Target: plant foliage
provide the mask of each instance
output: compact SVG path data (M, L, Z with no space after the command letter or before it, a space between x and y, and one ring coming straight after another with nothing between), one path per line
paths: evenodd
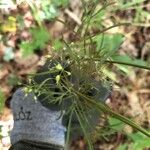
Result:
M83 7L84 12L82 18L82 24L76 27L76 30L74 30L75 41L65 41L62 37L61 41L62 41L61 47L64 49L58 50L53 49L53 52L57 54L59 60L54 67L50 68L45 72L33 75L30 75L30 80L32 81L27 87L27 91L33 91L39 95L43 94L47 95L47 100L49 100L49 103L59 103L60 105L63 103L72 103L68 109L67 113L70 117L68 128L68 132L71 132L71 126L72 114L75 113L80 124L82 130L84 134L89 147L89 149L93 149L91 137L90 133L87 133L86 130L90 127L90 123L88 119L88 115L92 108L98 113L106 114L131 126L135 129L141 132L150 137L150 133L146 130L139 126L131 120L111 110L106 104L102 102L97 100L91 96L87 96L88 89L96 89L96 85L92 84L90 79L93 79L97 82L103 82L107 86L113 83L109 80L109 76L106 75L103 70L108 69L111 65L116 64L120 64L124 65L137 67L150 70L150 69L146 62L139 60L130 58L129 56L121 55L117 52L124 40L124 36L120 34L108 34L107 32L108 30L124 24L115 24L111 26L106 28L102 24L96 33L93 32L93 26L95 29L95 24L99 24L103 19L103 16L98 21L98 16L104 15L103 11L107 10L107 9L111 4L107 3L103 4L103 5L96 0L93 1L87 1L89 2L82 1ZM53 74L53 78L48 79L39 84L34 81L35 76L39 76L44 74ZM53 90L48 88L49 84L47 84L47 80L55 80L55 88L60 90L57 94L57 98L53 96L56 94ZM79 81L73 82L73 77L79 78ZM59 62L67 62L64 66ZM55 59L52 55L49 61ZM66 66L69 66L70 69L68 70ZM80 79L82 82L81 84Z
M73 34L73 40L65 40L63 37L56 40L51 39L49 34L44 26L43 21L48 20L52 20L59 21L67 27L70 25L56 18L59 14L58 8L68 6L68 0L57 1L51 0L53 1L42 1L40 9L34 2L27 1L27 2L38 25L38 27L31 28L30 31L32 38L28 41L21 41L20 47L23 51L23 56L27 56L33 54L36 50L44 50L49 41L53 44L52 55L47 57L49 62L55 60L54 66L48 68L48 71L29 75L29 83L24 90L28 93L32 91L38 95L46 94L46 100L50 103L57 103L60 105L64 103L69 103L66 114L69 115L67 142L69 142L72 128L72 122L73 116L75 113L90 150L93 150L92 139L91 133L87 132L87 129L93 128L89 121L89 115L93 108L95 112L103 114L104 116L108 115L113 118L110 123L116 122L116 120L127 124L131 126L135 129L150 137L150 133L129 119L115 112L103 102L99 101L94 97L86 93L90 93L89 89L94 89L100 92L96 85L96 83L102 83L111 91L111 87L113 83L109 74L109 71L113 65L117 64L118 69L123 70L123 66L131 66L150 70L150 68L146 62L124 55L120 55L118 51L125 38L121 33L110 33L109 30L125 25L129 25L129 23L123 22L118 23L115 19L112 25L107 25L108 16L118 10L132 9L145 0L133 0L129 2L120 1L116 0L112 2L95 0L92 1L88 0L81 0L83 12L81 19L81 23L70 30ZM41 83L35 82L34 78L43 75L53 75ZM132 142L131 147L135 148L139 142L137 137L141 136L132 134L131 138ZM136 21L140 13L147 16L148 14L141 12L139 8L135 20ZM148 146L148 141L139 143L139 147L143 148L144 144ZM53 81L55 84L48 83L47 81ZM124 144L120 149L127 148ZM123 125L121 124L119 127L120 131ZM147 139L143 136L142 134L142 139ZM54 88L59 89L57 92ZM95 84L91 80L96 82ZM56 60L56 56L58 56Z
M33 54L35 50L36 51L39 50L39 51L45 48L46 45L49 40L50 36L46 29L45 28L41 28L37 27L39 28L34 28L30 30L30 32L32 36L32 40L30 41L24 41L20 44L20 48L24 51L22 52L23 56L27 56Z

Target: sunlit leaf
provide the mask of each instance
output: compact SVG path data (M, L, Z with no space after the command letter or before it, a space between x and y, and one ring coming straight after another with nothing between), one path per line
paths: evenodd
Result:
M111 118L111 116L108 121L109 121L109 124L111 128L117 130L117 131L121 131L122 130L124 126L123 122L122 122L119 120L115 118Z
M34 45L31 44L33 43L27 42L22 42L20 45L20 47L22 51L22 56L25 57L26 57L33 54L34 52Z
M124 40L123 35L121 34L103 34L105 35L100 35L95 37L94 39L97 43L97 51L98 51L102 50L108 52L106 53L112 52L112 53L117 50L118 50L120 46Z

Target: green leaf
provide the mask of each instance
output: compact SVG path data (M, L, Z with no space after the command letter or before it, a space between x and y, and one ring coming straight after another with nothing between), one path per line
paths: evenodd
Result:
M4 107L5 101L5 97L2 91L1 90L0 88L0 111L1 113Z
M128 67L124 66L125 65L116 64L115 66L120 70L127 75L129 75L130 71Z
M19 85L18 84L20 80L15 74L10 74L8 77L7 81L8 85L13 86Z
M142 150L148 148L150 148L150 138L146 136L145 135L140 133L141 132L138 132L134 133L128 135L128 139L129 141L131 138L132 142L130 141L130 144L128 144L128 148L132 149L133 150ZM124 145L120 145L117 150L126 150L127 148L127 144L122 144Z
M148 63L142 60L138 59L132 58L126 55L118 55L110 57L113 59L109 61L107 61L107 62L119 64L130 66L137 67L144 69L146 69L150 70L150 66L149 68Z
M149 145L150 141L142 141L144 142L139 141L141 142L136 142L132 144L131 145L131 149L134 150L142 150L148 148L150 148L150 143Z
M35 49L39 48L40 49L44 48L46 44L49 40L50 36L49 32L44 28L39 28L41 27L37 28L34 28L30 30L30 31L32 35L33 40L32 38L32 44L33 44Z
M144 140L149 139L150 142L150 138L147 137L139 132L137 132L135 133L127 135L134 141L141 141L141 139L146 139ZM149 142L149 144L150 144L150 143Z
M127 144L122 144L124 145L120 145L117 149L118 150L127 150Z
M53 43L54 47L54 50L59 51L63 48L63 44L59 39L55 39L57 40L54 40L54 45Z
M17 19L18 29L23 30L25 26L24 20L23 16L22 16L18 14L17 17Z
M22 53L23 57L26 57L33 54L34 52L34 44L33 46L31 42L22 42L20 45L20 46Z
M61 6L65 7L69 4L69 0L52 0L52 4L54 4L56 6Z
M89 104L90 102L92 106L93 104L93 107L97 108L98 111L109 114L110 116L119 120L129 125L135 129L136 129L149 137L150 137L150 133L145 129L141 127L137 124L135 123L131 120L130 119L123 116L117 113L112 110L111 109L110 107L103 103L99 101L100 102L97 102L92 99L91 99L80 93L77 93L86 99L87 101L88 99Z
M45 28L41 28L37 27L39 28L34 28L30 30L30 31L32 35L32 40L30 41L25 41L25 42L23 41L20 45L21 50L22 48L22 53L24 57L31 55L37 50L41 50L45 48L47 42L49 41L50 37L49 33Z
M109 117L109 121L108 119L109 123L109 126L110 124L111 128L117 130L117 131L121 131L124 127L123 121L122 123L120 120L119 120L115 118Z
M110 53L108 52L114 53L114 51L118 50L120 46L124 40L123 35L121 34L103 34L105 35L100 35L95 37L94 40L96 41L97 45L97 51L103 50L102 49L108 53Z
M43 10L39 11L38 10L39 14L37 14L40 18L41 22L42 21L45 19L51 20L57 17L58 15L58 11L54 5L53 4L49 4L44 6L43 4Z
M148 137L147 137L139 132L136 133L134 133L127 136L130 137L132 140L133 141L130 146L132 148L130 149L137 150L142 150L146 148L150 148L150 138Z

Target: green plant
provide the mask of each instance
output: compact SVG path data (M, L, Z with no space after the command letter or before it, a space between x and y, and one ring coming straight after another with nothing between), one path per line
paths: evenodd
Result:
M59 10L58 7L65 7L67 6L69 2L68 0L56 1L52 0L48 1L46 0L42 0L44 1L39 1L37 5L36 2L32 2L26 1L30 7L33 15L35 19L40 26L42 25L42 21L47 20L51 21L52 20L56 18L59 14Z
M116 4L116 8L113 10L112 11L120 10L121 11L132 11L131 15L132 15L129 20L121 19L121 21L125 22L129 22L133 24L131 25L140 26L149 26L149 22L148 19L149 21L148 15L149 17L149 12L143 9L146 6L144 2L146 2L146 0L133 0L129 1L119 0L115 0Z
M55 19L55 18L59 16L59 12L58 8L61 7L65 7L67 6L69 2L68 0L58 1L49 1L45 0L43 1L39 1L39 4L37 4L33 2L26 1L30 7L34 18L37 22L39 26L29 30L32 36L32 40L30 41L23 41L20 45L21 50L22 48L22 52L23 56L27 56L33 54L35 51L43 49L50 38L49 34L45 28L43 28L42 23L43 25L43 21L47 20L51 21Z
M109 34L105 32L110 29L125 24L115 24L111 26L106 28L101 24L100 28L98 29L94 26L99 24L105 18L101 17L98 21L97 16L105 15L103 14L111 4L107 3L103 5L96 0L93 1L83 2L83 6L84 12L82 18L82 24L76 27L74 33L75 41L65 41L62 37L61 41L62 41L61 47L64 48L58 50L53 49L53 52L60 56L58 58L59 61L55 60L56 64L46 72L30 75L30 82L26 89L26 92L33 91L39 95L42 94L46 94L49 101L49 103L57 103L61 104L66 101L70 98L72 99L72 103L68 109L67 114L70 114L68 129L68 137L71 130L71 126L72 114L75 113L82 129L89 147L89 149L93 149L90 134L86 132L87 126L90 124L88 120L88 112L93 108L99 113L107 114L129 125L150 137L150 133L129 119L111 110L107 105L102 102L96 101L93 97L86 94L89 89L96 88L94 84L92 84L91 79L93 79L97 82L103 82L107 88L112 84L108 76L106 75L104 70L109 70L110 66L114 64L118 64L123 65L137 67L150 70L150 68L146 62L139 60L130 58L129 56L121 55L117 51L124 40L124 36L120 34ZM54 78L50 78L38 85L34 80L35 76L39 76L45 74L52 74ZM58 93L54 91L49 87L52 85L47 84L47 80L51 80L55 81L55 87L60 90ZM79 78L79 82L75 83L69 79L73 77ZM60 61L65 62L69 69L61 64ZM49 56L50 60L48 61L54 60L53 56ZM96 34L92 29L97 29ZM57 99L54 95L57 93ZM120 67L117 68L120 69Z
M20 44L20 48L24 51L22 51L23 56L27 56L32 54L36 51L40 51L46 47L47 42L48 42L50 37L49 34L46 29L41 27L36 27L38 28L34 28L30 29L30 32L32 36L32 40L30 41L25 41L24 43L24 41Z
M124 66L130 66L137 67L150 70L150 68L146 62L124 55L120 55L118 52L120 46L125 39L123 35L118 33L114 34L108 32L109 30L119 26L126 25L126 23L119 23L115 20L112 26L106 26L107 23L104 21L108 20L110 13L112 13L119 9L120 10L129 9L134 6L134 7L144 1L142 0L135 1L124 3L121 1L117 1L118 6L115 10L113 6L112 8L113 3L109 3L108 1L100 2L96 0L91 1L87 0L86 1L82 0L83 14L81 18L82 25L76 25L76 28L71 29L74 34L74 41L65 41L63 38L59 40L54 40L50 39L49 35L45 27L43 27L43 20L55 20L58 15L58 7L62 6L66 6L68 2L67 0L61 1L42 1L41 7L39 9L35 4L28 1L30 7L33 15L38 24L38 27L32 28L30 31L32 38L30 41L21 42L20 47L23 51L23 55L26 56L31 54L38 50L44 49L49 41L54 44L54 48L52 51L58 55L61 62L66 62L70 69L68 70L58 61L54 67L50 68L48 72L43 72L43 74L54 74L54 80L56 84L55 86L61 91L59 93L47 88L51 86L44 81L40 85L34 82L34 76L39 76L42 74L34 74L29 76L29 84L26 88L27 92L33 91L39 95L42 94L46 94L51 101L48 102L53 103L57 102L60 104L65 101L67 101L70 97L74 100L71 106L69 107L67 112L70 116L68 128L68 141L69 139L69 133L71 130L71 126L72 114L75 113L78 119L90 149L93 149L91 138L89 133L86 133L86 127L89 123L87 117L87 112L94 108L97 113L107 114L121 121L130 125L134 128L140 131L148 136L150 136L149 132L144 129L140 127L129 119L120 115L113 111L105 104L101 102L97 102L93 97L87 96L86 93L90 89L94 88L97 90L94 84L91 83L91 78L98 82L103 82L108 88L112 83L110 73L112 65L117 65L118 69L125 71ZM77 84L70 82L70 76L75 76L81 78L84 82ZM137 14L138 14L136 18L140 18L138 16L141 12L140 8ZM54 97L54 94L58 94L58 98ZM67 28L68 24L62 21L63 22ZM55 59L52 55L50 59Z
M7 84L11 86L15 86L19 84L18 83L22 80L16 76L16 75L12 73L8 76L7 80Z
M128 143L123 144L119 146L117 150L125 150L129 149L136 150L142 150L150 147L150 138L143 135L139 132L135 133L133 133L127 136L128 137L128 141L127 141Z

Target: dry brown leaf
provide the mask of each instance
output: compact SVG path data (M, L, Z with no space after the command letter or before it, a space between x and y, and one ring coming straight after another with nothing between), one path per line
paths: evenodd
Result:
M0 42L0 59L2 59L4 54L4 46L2 42Z
M133 92L130 92L127 94L128 98L129 106L132 108L128 111L130 111L132 118L133 116L134 121L140 124L142 124L145 120L145 116L144 112L140 103L140 100L136 92L132 91Z
M6 77L9 73L7 69L8 68L4 68L0 69L0 80L1 80Z

